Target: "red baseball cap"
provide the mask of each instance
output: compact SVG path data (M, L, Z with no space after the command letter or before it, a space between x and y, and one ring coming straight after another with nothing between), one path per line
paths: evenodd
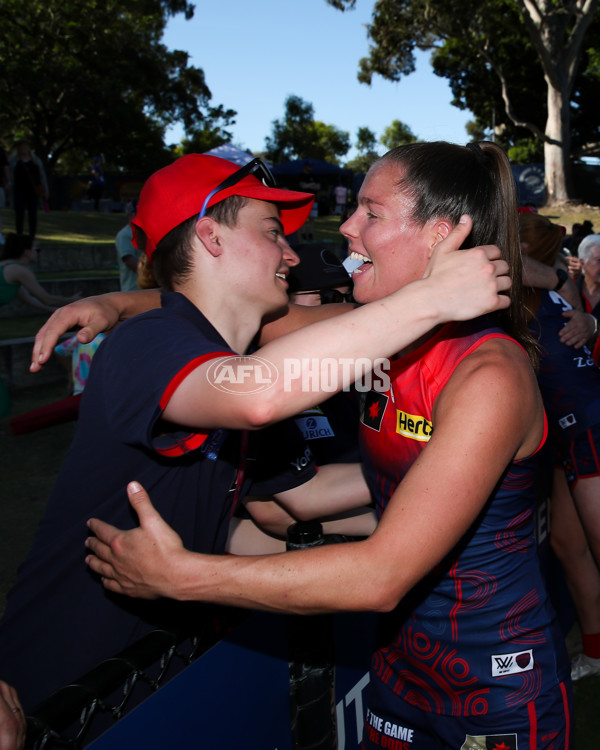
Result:
M240 169L239 165L212 155L190 154L178 159L168 166L157 171L145 182L139 198L136 215L132 222L133 243L137 247L136 227L144 231L147 239L145 252L150 260L158 242L177 226L194 215L199 213L207 197L224 181ZM291 234L300 228L308 217L314 198L313 194L286 190L267 186L252 173L230 186L217 191L209 199L205 208L212 206L230 196L235 195L272 202L278 206L285 234Z

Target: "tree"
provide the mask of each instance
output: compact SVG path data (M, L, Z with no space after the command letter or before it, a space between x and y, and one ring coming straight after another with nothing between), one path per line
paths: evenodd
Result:
M272 134L265 139L265 158L275 164L297 159L312 158L323 160L338 164L339 158L345 155L350 147L349 134L330 125L314 120L314 109L312 104L295 95L291 95L284 101L285 113L283 119L272 121Z
M194 8L184 0L130 0L126 3L107 0L0 0L0 57L3 73L0 79L0 123L3 134L28 138L50 172L96 154L104 154L109 165L116 169L150 172L172 160L173 154L163 142L167 125L181 121L190 138L205 138L202 142L217 146L228 134L222 129L232 122L235 112L210 105L211 96L202 70L189 66L187 52L168 50L160 41L168 16L183 12L190 19Z
M388 151L398 146L410 143L416 142L417 138L412 132L409 126L398 120L394 120L384 131L379 141L383 144Z
M356 174L365 174L376 160L380 157L376 150L377 138L375 134L367 127L363 126L358 128L357 133L356 148L358 153L355 158L348 161L344 166Z
M368 32L373 43L369 57L360 61L358 79L368 84L374 73L395 81L415 70L414 48L435 50L434 59L442 51L448 54L456 47L468 48L478 64L462 73L467 78L494 75L498 83L503 110L513 126L526 129L544 143L546 182L549 203L562 202L569 198L569 173L571 154L571 100L584 51L584 39L596 15L599 0L410 0L378 0ZM540 91L545 93L545 128L540 127L533 118L522 115L521 108L528 106L527 95L532 86L523 87L523 80L530 81L532 76L542 80ZM522 63L522 39L532 52L532 67L526 71L527 78L515 74L515 61ZM326 0L332 5L342 10L354 7L356 0ZM508 52L512 43L520 46L516 57Z
M377 139L375 134L367 127L359 127L357 131L357 142L356 147L359 152L364 153L375 151Z

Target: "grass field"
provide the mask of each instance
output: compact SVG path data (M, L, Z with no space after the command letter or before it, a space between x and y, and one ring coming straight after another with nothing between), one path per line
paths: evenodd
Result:
M38 238L41 244L113 243L115 235L125 223L125 215L120 213L59 211L52 211L48 213L38 212ZM600 231L600 207L581 205L571 205L563 208L541 208L540 212L549 217L553 221L565 226L570 233L573 223L589 219L594 224L596 231ZM339 227L339 217L331 216L318 217L315 222L316 240L323 240L336 243L340 242ZM9 209L2 209L3 225L3 233L14 231L14 213Z
M51 211L47 213L40 211L38 215L38 223L37 238L41 245L50 244L113 243L115 235L126 224L126 216L122 213L59 211ZM2 210L3 224L3 233L15 231L14 212L6 207Z

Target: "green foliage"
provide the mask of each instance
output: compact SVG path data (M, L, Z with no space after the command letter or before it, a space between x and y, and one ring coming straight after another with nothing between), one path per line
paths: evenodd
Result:
M367 127L359 127L357 133L357 139L356 148L361 153L367 153L375 150L377 139L375 134Z
M353 159L348 161L344 164L345 168L349 169L356 174L366 174L370 167L379 157L379 155L376 150L377 138L375 134L367 127L359 127L357 131L357 138L356 142L357 156Z
M379 140L386 149L386 150L390 150L398 146L416 142L417 138L406 124L398 120L394 120L384 131Z
M165 129L171 124L180 121L191 139L213 136L218 143L226 135L223 128L231 124L235 111L210 106L211 95L201 70L188 65L188 53L175 50L170 52L160 41L169 16L182 12L190 19L194 8L184 0L83 0L0 0L0 56L3 72L0 82L0 125L6 137L26 136L51 172L70 170L78 160L80 171L93 155L104 153L107 169L149 172L172 160L172 153L164 144Z
M350 147L350 138L348 133L330 125L314 120L314 109L312 104L295 95L290 95L285 101L285 113L283 119L272 121L272 134L265 139L265 157L274 164L278 164L297 159L308 158L319 159L339 164L339 158L345 155Z
M524 138L514 142L516 143L507 149L507 154L512 163L517 164L522 164L543 163L544 159L543 147L539 140L532 138Z

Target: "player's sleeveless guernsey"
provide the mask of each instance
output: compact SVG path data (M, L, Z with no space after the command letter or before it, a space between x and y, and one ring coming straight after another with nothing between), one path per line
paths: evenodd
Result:
M425 711L452 716L472 716L501 712L528 702L567 677L568 667L564 645L546 594L537 559L533 525L536 457L512 463L470 530L435 570L415 587L392 614L383 618L391 637L382 636L382 647L375 653L371 670L372 685L379 704L393 713L398 697ZM436 429L432 419L433 403L460 362L488 339L508 336L482 319L471 323L447 324L417 350L391 364L391 388L383 393L366 393L361 419L361 444L369 483L381 515L394 491ZM462 430L469 430L469 413L464 413L464 420L455 437L459 451ZM522 355L515 342L515 358Z

